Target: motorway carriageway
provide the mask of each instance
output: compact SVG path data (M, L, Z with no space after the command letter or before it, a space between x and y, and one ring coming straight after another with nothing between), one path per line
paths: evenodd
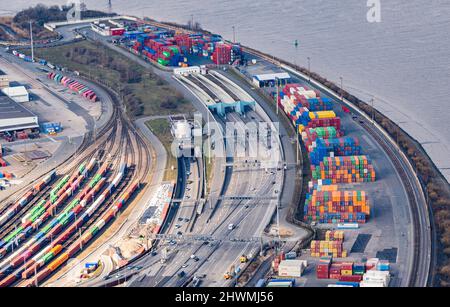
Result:
M228 285L223 276L229 269L232 264L238 266L239 257L243 254L257 254L261 243L257 241L232 242L235 237L246 238L261 237L265 227L270 221L276 208L277 200L223 200L219 202L218 207L212 216L202 216L196 221L192 233L217 238L212 244L206 245L202 242L196 243L182 242L174 248L178 250L175 256L170 257L176 264L169 262L163 265L159 263L150 255L132 264L133 267L144 267L141 274L137 273L126 283L131 286L180 286L190 281L195 274L207 274L202 285ZM226 184L225 196L248 195L258 196L263 195L277 197L276 191L281 191L282 171L266 172L265 168L261 168L261 158L256 162L250 158L241 157L233 159L234 165L240 165L240 170L235 172L230 168L231 177ZM215 86L209 83L204 84L219 100L231 103L235 101L227 92L220 88L225 86L218 81ZM242 124L252 121L263 121L254 111L249 111L244 119L233 113L228 114L228 120ZM127 267L119 272L106 283L110 283L120 279L131 272ZM176 275L183 270L187 275L180 279ZM194 254L200 259L197 263L189 257ZM231 231L227 226L232 223L237 228ZM242 151L243 147L238 143L235 151ZM241 100L245 101L248 97L240 96ZM243 93L234 93L238 97ZM273 146L279 146L278 142ZM96 285L101 286L102 282Z

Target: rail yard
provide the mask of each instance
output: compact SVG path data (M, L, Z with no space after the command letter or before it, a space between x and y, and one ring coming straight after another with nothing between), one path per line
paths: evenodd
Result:
M60 34L60 41L33 46L11 46L0 52L0 67L27 87L34 99L22 105L41 120L32 127L41 131L35 140L24 124L3 129L1 147L11 147L4 163L11 174L30 165L11 163L16 146L34 146L42 151L50 143L60 149L48 150L47 159L36 159L32 168L1 193L0 208L0 287L367 287L424 287L429 285L434 264L433 227L428 204L414 169L395 141L372 119L343 96L288 65L211 33L191 31L172 25L126 16L77 22L48 23L45 27ZM51 58L35 57L35 50L65 47L81 41L111 52L109 62L115 61L113 55L140 67L164 86L188 100L196 110L196 114L130 114L123 90L69 67L80 67L80 61L64 67ZM123 84L136 82L128 72L120 76ZM163 181L169 171L177 174L176 179ZM168 145L166 126L170 127L172 146ZM47 104L60 115L48 114ZM175 154L176 166L168 157ZM57 118L69 118L62 125Z

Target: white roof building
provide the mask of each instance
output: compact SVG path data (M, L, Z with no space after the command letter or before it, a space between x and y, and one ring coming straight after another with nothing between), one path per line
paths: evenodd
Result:
M276 80L282 84L284 84L291 79L291 77L288 73L282 72L284 73L274 73L266 74L254 75L253 78L253 82L256 86L260 87L264 87L271 86L275 85Z
M8 97L0 94L0 132L9 131L20 130L30 128L39 128L38 117L20 104Z
M19 103L28 102L29 100L29 94L27 90L24 86L18 86L16 87L11 87L3 88L2 91L5 95L9 97L15 101Z

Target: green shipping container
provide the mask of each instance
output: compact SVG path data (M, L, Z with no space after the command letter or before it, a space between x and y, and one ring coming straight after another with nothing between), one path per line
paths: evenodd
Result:
M165 66L167 66L169 63L169 61L161 59L160 57L158 60L158 62L159 64Z

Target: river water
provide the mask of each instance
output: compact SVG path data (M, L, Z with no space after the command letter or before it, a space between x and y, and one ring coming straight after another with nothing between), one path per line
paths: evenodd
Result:
M336 82L342 75L345 88L363 99L375 98L375 107L392 119L421 143L449 181L450 177L450 0L420 1L381 0L381 23L369 23L366 16L368 11L367 0L302 0L280 1L260 0L256 1L244 0L112 0L112 12L132 14L139 17L148 16L158 20L185 23L193 17L206 29L222 34L225 38L232 39L232 25L236 28L237 40L244 44L299 64L307 66L307 56L311 57L311 69ZM0 0L0 15L39 3L50 4L63 4L67 1L39 0L15 0L12 5L10 0ZM107 10L107 0L84 0L89 8ZM299 43L298 47L293 46L296 39Z

